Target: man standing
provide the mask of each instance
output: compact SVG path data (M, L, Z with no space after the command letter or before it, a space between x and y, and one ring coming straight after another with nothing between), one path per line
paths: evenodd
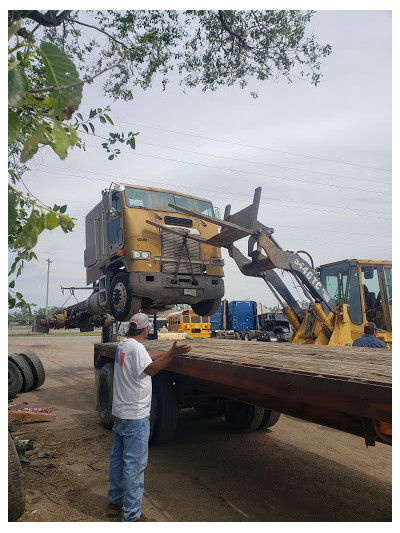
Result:
M375 323L371 322L367 322L364 327L364 334L353 342L353 346L359 347L363 347L382 348L387 349L387 345L382 341L376 337L377 331Z
M152 382L151 377L167 366L176 355L188 353L192 348L188 345L178 345L176 340L168 352L152 351L147 351L143 343L148 334L149 317L142 313L136 313L130 320L127 335L119 344L116 353L114 369L113 398L112 412L114 420L113 433L113 445L110 458L109 485L108 499L109 501L108 516L115 518L122 512L123 521L133 522L141 519L141 509L144 487L144 471L147 465L148 453L148 444L150 429L150 417L152 390Z

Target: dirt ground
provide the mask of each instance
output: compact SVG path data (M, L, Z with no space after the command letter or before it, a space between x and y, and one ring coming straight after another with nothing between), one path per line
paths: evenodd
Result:
M197 419L192 409L181 412L175 443L168 445L150 447L148 466L146 470L143 512L150 522L360 522L391 521L391 447L381 444L367 449L362 439L320 426L283 416L272 429L244 434L232 432L223 418ZM25 453L29 462L23 468L26 486L34 491L21 522L110 522L107 517L108 463L112 440L112 432L100 426L95 406L93 359L93 344L100 341L95 337L47 337L9 337L9 353L30 349L39 355L46 369L46 381L40 389L18 395L14 402L25 401L34 406L52 408L56 418L50 422L31 423L11 422L11 432L33 441L34 449Z

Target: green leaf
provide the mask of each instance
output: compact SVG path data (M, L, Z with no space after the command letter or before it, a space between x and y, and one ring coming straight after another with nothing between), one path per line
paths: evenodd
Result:
M107 119L110 124L114 125L113 121L111 121L113 120L109 117L110 116L104 113L104 117Z
M22 24L22 20L20 20L8 28L8 39L9 41L11 37L16 34L19 29L20 29Z
M22 163L24 163L31 159L38 149L38 145L42 138L45 131L45 124L40 124L33 133L29 139L28 139L23 148L20 159Z
M79 76L76 67L67 54L55 45L48 42L42 42L39 50L45 65L46 76L48 85L62 88L79 82ZM79 107L82 97L82 85L78 85L66 89L62 89L53 91L50 96L56 99L57 103L57 108L60 110L67 106L73 106L75 110Z
M13 309L15 306L16 302L15 298L9 298L8 301L8 307L9 309Z
M15 280L12 280L9 284L9 288L14 288L15 286Z
M99 117L100 121L102 124L106 124L107 122L104 116L100 115Z
M53 137L55 142L54 146L54 150L57 154L63 161L67 156L67 151L70 145L70 140L68 135L60 123L55 121L53 128Z
M13 143L18 137L21 131L22 124L19 117L17 113L9 109L8 114L8 143L9 145Z
M67 205L64 205L60 207L60 213L65 213L67 208Z
M95 129L93 124L91 123L89 123L89 125L91 129L93 134L95 133Z
M50 212L46 214L45 219L45 225L46 229L52 230L59 226L59 221L57 216L54 212Z
M24 94L28 89L28 85L27 80L22 70L18 66L8 72L8 105L12 106L17 107L21 106L24 102Z

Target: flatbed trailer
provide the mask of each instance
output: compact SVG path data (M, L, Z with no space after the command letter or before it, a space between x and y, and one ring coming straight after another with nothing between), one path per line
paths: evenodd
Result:
M216 339L189 339L192 350L189 354L175 357L165 370L153 378L152 436L154 442L167 442L173 440L180 408L194 407L225 416L232 427L245 431L268 427L275 424L281 413L363 437L368 447L378 441L391 444L392 398L392 350L380 349L287 344L228 341ZM113 365L117 343L100 343L94 345L94 364L96 372L97 406L101 422L106 427L112 427L111 405ZM152 340L144 343L149 350L169 350L172 341Z

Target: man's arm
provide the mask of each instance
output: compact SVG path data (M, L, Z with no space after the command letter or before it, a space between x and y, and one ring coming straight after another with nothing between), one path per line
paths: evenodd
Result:
M153 361L158 359L159 357L164 355L168 353L169 352L164 351L148 350L147 349L148 353Z
M174 342L171 348L168 352L151 352L158 354L154 360L143 371L150 376L154 376L161 370L166 367L169 363L176 355L181 354L186 354L191 350L191 346L185 344L181 345L177 345L177 341ZM152 356L149 351L150 358Z

